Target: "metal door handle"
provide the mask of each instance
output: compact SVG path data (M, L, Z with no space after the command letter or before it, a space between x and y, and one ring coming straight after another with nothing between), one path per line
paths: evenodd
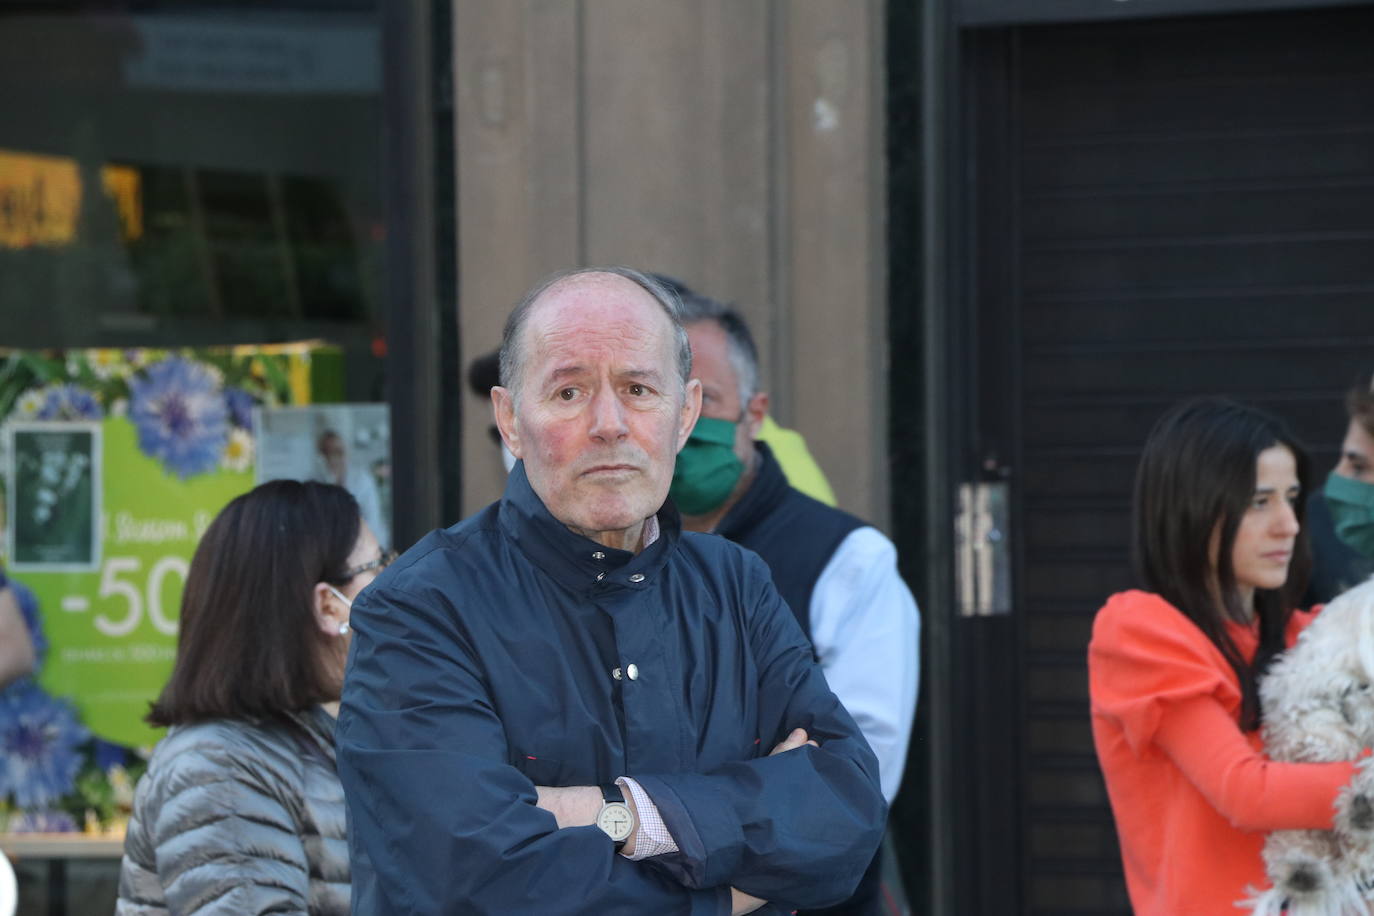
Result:
M967 617L1006 615L1011 612L1011 580L1008 483L1004 481L965 483L960 485L955 523L956 565L956 590L960 616Z

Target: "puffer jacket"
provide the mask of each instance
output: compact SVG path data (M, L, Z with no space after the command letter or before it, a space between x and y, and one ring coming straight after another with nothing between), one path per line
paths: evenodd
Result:
M216 720L172 728L154 750L147 772L138 783L121 865L116 916L219 916L269 913L332 916L349 913L351 884L343 792L336 771L332 715L317 708L291 716L291 722Z

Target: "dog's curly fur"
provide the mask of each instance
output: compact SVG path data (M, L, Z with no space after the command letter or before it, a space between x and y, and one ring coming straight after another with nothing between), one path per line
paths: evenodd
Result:
M1296 645L1274 663L1260 685L1266 752L1275 761L1326 762L1358 759L1366 748L1374 747L1374 583L1372 579L1334 599L1303 632ZM1254 916L1364 916L1372 911L1366 901L1374 896L1374 760L1364 759L1349 785L1338 795L1333 831L1301 830L1274 831L1267 837L1263 856L1272 888L1253 892L1245 904L1254 908Z

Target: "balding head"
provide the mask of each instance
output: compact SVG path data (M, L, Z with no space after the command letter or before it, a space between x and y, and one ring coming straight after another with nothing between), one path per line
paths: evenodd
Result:
M674 300L643 273L614 269L571 272L543 284L522 302L508 323L502 350L502 375L507 384L492 389L494 416L508 450L522 461L530 485L552 515L566 526L607 546L638 550L643 521L663 506L678 452L689 435L701 408L700 383L690 378L690 343L675 315Z
M651 276L631 268L611 266L582 268L555 273L529 291L511 313L504 327L499 357L499 383L519 399L527 348L524 331L531 313L548 293L565 284L583 282L601 277L618 277L640 287L663 311L671 326L677 372L684 386L691 375L691 347L680 317L681 305L676 293Z

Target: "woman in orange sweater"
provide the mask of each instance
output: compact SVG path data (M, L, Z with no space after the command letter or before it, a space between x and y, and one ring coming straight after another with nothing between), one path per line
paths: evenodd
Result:
M1273 658L1295 640L1312 615L1292 609L1305 584L1309 562L1302 527L1303 494L1310 479L1308 457L1280 419L1222 398L1208 398L1177 405L1158 422L1145 445L1137 475L1134 502L1134 546L1138 574L1147 590L1114 594L1096 616L1088 652L1093 735L1116 823L1131 902L1137 916L1232 913L1249 886L1266 886L1261 853L1265 832L1276 829L1331 828L1336 796L1355 771L1351 763L1299 764L1269 761L1261 751L1257 681Z

